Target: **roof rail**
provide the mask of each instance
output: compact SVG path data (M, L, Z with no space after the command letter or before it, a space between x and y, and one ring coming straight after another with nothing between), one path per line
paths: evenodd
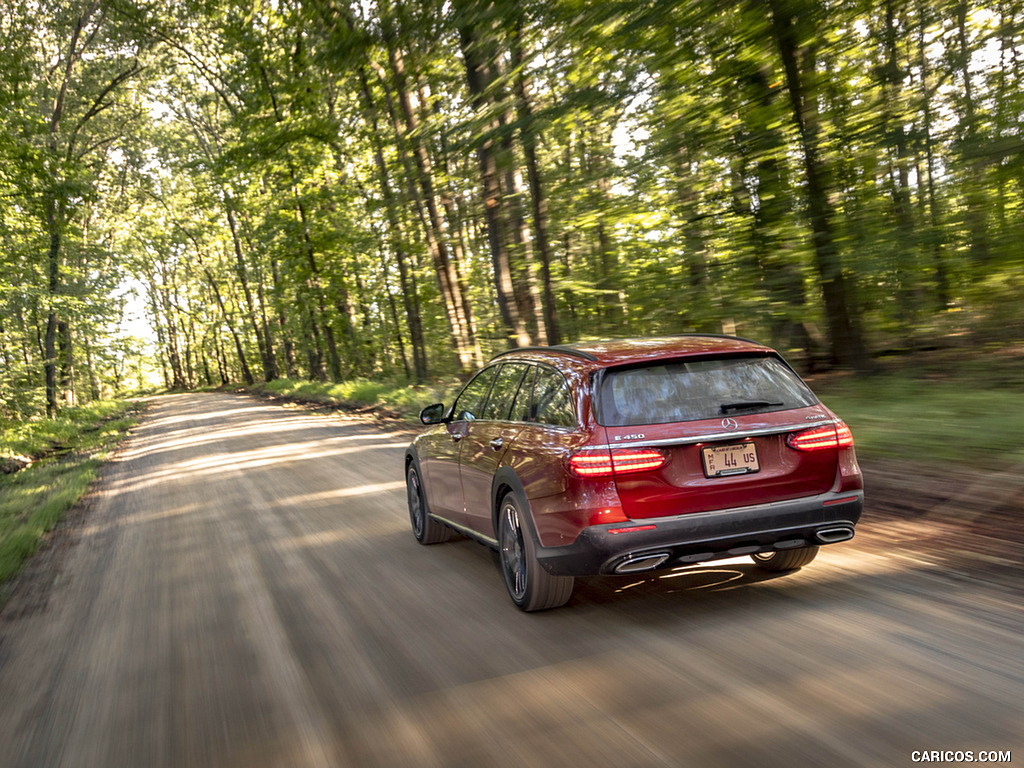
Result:
M689 333L673 334L673 337L703 337L736 340L749 343L756 344L763 347L765 345L761 342L747 338L734 335L718 333L710 333L688 332Z
M508 354L516 352L558 352L590 361L597 361L598 358L587 352L565 345L554 345L550 346L530 346L513 348L497 354L492 357L491 361Z

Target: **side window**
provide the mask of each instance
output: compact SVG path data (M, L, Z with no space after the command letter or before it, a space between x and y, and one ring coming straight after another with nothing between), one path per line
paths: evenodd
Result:
M504 363L498 373L488 401L481 418L492 420L508 420L510 410L515 399L525 372L528 366L522 363Z
M542 367L538 370L534 389L535 421L544 424L565 427L576 427L576 420L568 385L563 376L553 369Z
M528 422L533 420L532 415L532 398L535 374L537 367L530 365L527 370L526 376L519 388L519 391L512 409L510 420L517 422Z
M483 407L498 368L497 366L491 366L478 373L466 386L455 402L452 412L452 421L474 420L480 418Z

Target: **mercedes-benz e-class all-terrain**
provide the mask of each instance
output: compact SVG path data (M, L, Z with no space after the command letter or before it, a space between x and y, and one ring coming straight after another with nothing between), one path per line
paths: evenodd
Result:
M849 427L823 404L774 349L736 336L688 335L513 350L499 355L472 377L449 408L437 403L424 408L419 418L429 427L407 448L404 467L412 532L421 544L439 543L457 532L496 549L507 592L518 608L529 611L558 607L570 599L575 576L637 573L747 555L765 570L786 571L805 566L823 546L851 539L863 506L863 484Z

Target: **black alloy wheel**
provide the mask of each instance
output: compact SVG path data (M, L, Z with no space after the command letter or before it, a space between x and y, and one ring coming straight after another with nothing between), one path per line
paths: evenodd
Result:
M502 573L508 593L515 605L525 611L539 611L564 605L571 596L574 585L573 577L551 575L541 566L536 557L536 546L530 531L525 526L529 525L523 511L524 507L514 493L510 492L502 499L499 516L499 557Z
M429 516L429 510L417 465L414 461L409 465L407 473L407 495L410 519L413 534L417 541L425 545L448 541L451 537L452 531L448 527Z

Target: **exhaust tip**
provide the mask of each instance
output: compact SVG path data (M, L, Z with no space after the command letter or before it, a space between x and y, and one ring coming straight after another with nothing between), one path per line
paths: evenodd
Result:
M614 568L614 573L619 574L624 574L635 573L654 569L665 563L670 558L670 553L657 553L635 557L630 556L620 563Z
M836 543L849 540L853 538L854 532L853 528L849 526L838 526L820 529L815 532L815 537L819 543L826 544Z

